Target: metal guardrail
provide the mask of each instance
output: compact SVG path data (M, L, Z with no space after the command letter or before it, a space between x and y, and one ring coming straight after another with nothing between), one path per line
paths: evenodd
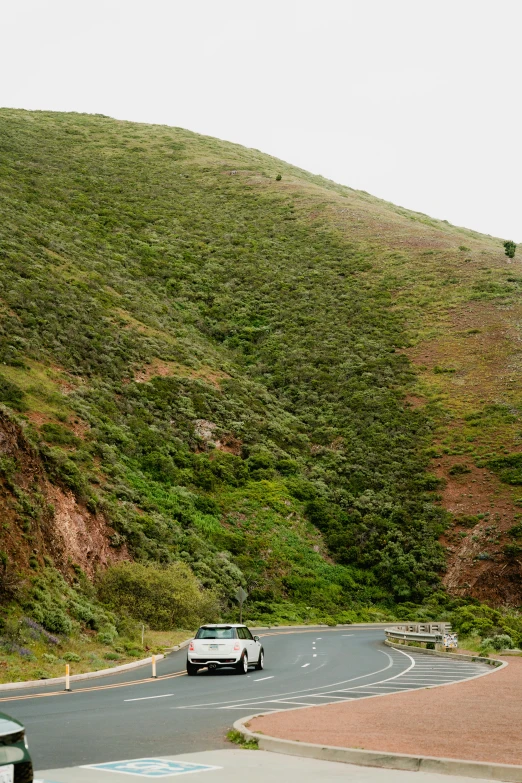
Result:
M405 644L408 642L429 643L442 646L446 649L457 647L457 639L456 634L451 634L451 627L450 623L440 622L438 623L429 623L407 624L399 625L385 629L385 635L387 639L401 642Z

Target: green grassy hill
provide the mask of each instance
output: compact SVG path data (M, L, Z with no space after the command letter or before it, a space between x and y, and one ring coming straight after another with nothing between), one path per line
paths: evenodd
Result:
M16 599L51 631L49 595L77 622L86 622L71 596L65 597L55 570L96 604L88 582L110 564L127 558L165 564L183 561L219 602L222 615L231 614L238 585L249 590L250 619L343 619L431 600L445 579L453 593L521 604L516 523L521 421L516 399L519 365L513 361L522 278L503 253L502 242L392 205L317 177L255 151L178 129L116 121L103 116L0 110L0 363L2 507L1 552L5 601ZM470 497L487 477L491 493Z

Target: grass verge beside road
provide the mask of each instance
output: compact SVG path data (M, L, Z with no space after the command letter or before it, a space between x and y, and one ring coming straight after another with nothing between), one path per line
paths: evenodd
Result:
M79 637L60 640L53 652L49 652L49 645L42 641L36 640L25 648L26 654L21 656L18 651L2 653L0 664L0 683L19 682L64 676L66 663L70 664L71 674L79 674L111 668L156 654L160 654L189 638L194 632L189 630L174 630L170 632L152 631L145 631L143 645L140 640L131 647L128 643L122 646L100 643L99 639L83 634Z

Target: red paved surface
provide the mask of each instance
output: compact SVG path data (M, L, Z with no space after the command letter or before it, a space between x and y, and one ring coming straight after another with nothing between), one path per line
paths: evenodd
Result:
M508 666L482 677L459 684L354 701L281 712L254 719L248 724L251 730L281 738L327 745L412 754L522 765L522 657L508 657Z

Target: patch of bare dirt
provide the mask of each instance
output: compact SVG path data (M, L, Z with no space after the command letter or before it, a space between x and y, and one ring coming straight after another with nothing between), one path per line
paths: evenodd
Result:
M207 367L203 367L196 369L172 362L167 362L156 359L134 374L134 379L136 383L144 383L149 381L154 377L170 377L174 376L189 377L206 381L210 383L219 390L221 381L230 377L226 373Z
M35 411L30 411L26 413L27 419L32 423L39 428L44 424L54 421L54 419L48 415L41 412Z
M90 426L78 418L74 418L72 421L64 422L60 421L58 422L56 418L39 411L30 411L25 414L27 419L38 428L47 423L57 423L61 426L72 431L77 438L84 440L86 435L90 430Z
M91 513L69 490L50 483L39 455L26 438L23 429L0 411L0 457L8 458L11 465L0 478L0 517L3 523L0 533L0 547L7 552L10 564L23 571L29 569L29 559L35 557L42 566L44 555L50 556L58 568L67 576L73 563L78 564L89 576L93 576L97 568L122 559L130 559L126 546L111 547L111 540L115 533L102 513ZM33 412L31 419L41 425L47 417Z
M196 435L207 443L213 443L217 450L240 456L242 448L242 442L231 434L221 434L216 439L218 425L207 420L202 419L198 419L193 422Z
M433 472L446 483L442 491L442 506L455 515L455 525L440 539L447 551L447 569L442 580L449 592L456 595L469 596L498 605L518 607L522 601L522 565L519 559L506 557L502 547L511 540L505 533L514 525L517 511L508 488L500 482L496 476L486 469L478 468L463 456L444 455L434 466ZM462 465L469 473L453 475L448 471Z
M411 394L407 394L404 399L406 405L412 408L419 408L425 406L426 402L426 398Z
M55 560L57 555L59 561L64 565L71 560L80 565L87 575L93 578L98 568L103 568L114 562L130 558L125 546L116 548L110 547L110 535L114 533L108 526L102 514L92 514L83 505L79 504L73 494L51 484L47 488L47 495L54 508L53 531L53 549Z
M432 372L438 372L437 383L457 398L469 401L508 399L517 388L522 368L522 336L519 329L522 318L522 302L502 309L490 302L469 302L464 306L451 311L443 334L431 340L422 342L414 348L404 351L415 364Z
M69 395L79 387L79 379L72 376L66 370L60 366L55 364L51 364L49 369L50 369L52 378L58 385L63 394Z
M175 374L174 372L174 368L171 364L158 360L154 360L152 363L146 366L139 371L135 373L134 378L135 382L140 383L144 383L149 381L154 377L168 377Z
M75 436L83 440L88 432L91 430L90 425L84 422L79 419L75 419L67 425L74 432Z
M230 435L225 435L215 442L216 449L228 453L238 456L240 456L242 451L242 443L240 440L229 434Z
M485 468L476 468L471 459L463 455L442 455L435 464L433 471L437 476L445 481L445 485L442 491L442 503L446 509L456 515L469 515L486 514L499 520L499 525L512 525L516 510L513 506L512 499L509 489L499 481L495 475ZM467 472L453 475L449 472L456 469L456 465Z
M450 450L460 450L470 442L477 453L491 455L502 451L515 452L521 451L520 424L514 416L513 422L484 418L471 428L466 415L484 411L488 405L501 405L506 411L517 412L518 390L522 372L522 352L520 328L522 321L522 303L499 305L493 302L475 301L449 311L443 333L405 352L418 368L424 384L440 399L452 418L442 426L439 440L450 445ZM446 483L441 491L443 507L455 515L455 527L441 539L447 550L447 570L443 580L450 593L469 596L497 605L519 606L522 602L522 559L506 555L504 546L512 541L506 534L521 509L514 503L520 491L503 483L489 470L477 467L471 454L446 454L434 461L433 472ZM466 517L478 515L483 517L473 525Z

